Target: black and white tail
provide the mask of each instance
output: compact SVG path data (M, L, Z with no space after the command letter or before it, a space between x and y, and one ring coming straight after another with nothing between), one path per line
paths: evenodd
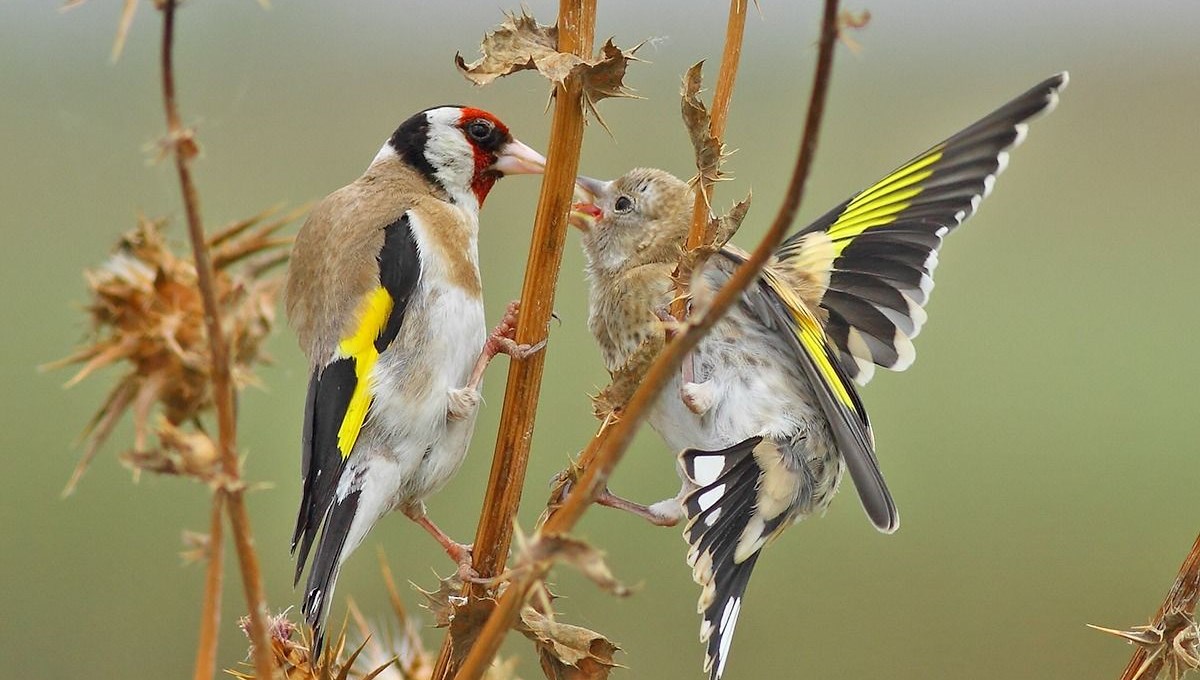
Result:
M712 680L717 680L723 674L746 587L765 537L778 528L778 522L770 522L771 526L754 527L763 540L751 539L752 550L746 550L747 527L756 518L757 491L762 471L754 457L754 449L763 439L755 437L725 449L716 451L687 450L680 454L684 472L698 488L686 497L684 504L688 522L683 535L691 547L686 558L693 571L693 578L702 588L697 610L702 616L700 639L707 645L704 669Z
M342 562L346 553L346 541L357 512L361 490L350 493L342 500L335 500L326 516L314 559L308 575L302 609L306 620L313 632L312 658L319 658L323 648L325 634L324 625Z

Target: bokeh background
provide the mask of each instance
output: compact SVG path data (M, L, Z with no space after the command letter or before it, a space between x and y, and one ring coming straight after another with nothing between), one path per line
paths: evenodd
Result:
M805 216L809 218L1053 72L1069 68L1072 81L1056 114L1038 122L978 217L948 239L916 366L903 375L880 374L863 394L876 426L880 457L905 521L890 538L873 532L848 488L824 517L792 529L760 562L743 613L727 677L1104 678L1117 676L1130 648L1083 626L1142 624L1160 602L1197 529L1200 310L1197 306L1200 67L1200 5L1191 0L1144 2L920 1L867 3L873 15L857 55L841 49ZM188 677L196 638L203 569L180 565L180 530L205 530L209 494L192 481L144 476L136 486L114 456L129 442L130 428L120 428L72 498L58 499L77 455L71 443L107 388L105 375L63 392L68 372L38 373L36 365L66 354L82 337L83 270L100 262L137 213L171 217L176 244L185 245L174 173L147 152L163 130L157 71L158 14L143 2L121 61L108 61L120 3L96 0L63 14L55 1L0 3L0 275L3 281L0 416L0 677ZM250 0L189 3L180 14L177 60L181 103L205 150L196 172L209 226L274 205L314 200L358 175L396 124L415 110L445 102L471 103L497 112L527 144L544 148L549 124L546 83L527 73L475 90L452 67L455 50L472 59L482 32L500 21L502 3L324 2L279 0L266 12ZM701 678L695 597L679 534L600 508L588 515L578 532L606 550L616 573L641 588L629 599L613 600L565 569L555 574L565 620L605 632L625 649L616 678ZM598 34L628 46L650 37L627 80L646 100L603 103L612 136L590 125L582 168L604 178L641 163L689 174L690 150L678 118L678 77L696 59L719 60L726 3L601 2ZM722 203L754 190L755 206L738 241L751 246L772 214L792 161L813 63L818 2L765 2L752 14L728 134L735 179L719 188ZM274 485L252 494L250 504L271 606L296 605L287 546L298 496L298 434L306 375L291 333L281 327L270 344L278 363L261 372L266 388L243 394L240 421L248 478ZM595 430L586 395L607 379L586 331L581 257L572 234L564 268L521 524L531 526L546 496L547 481ZM518 296L538 182L506 180L488 201L480 243L490 318ZM373 552L384 545L400 578L428 587L451 566L425 534L399 516L383 521L343 573L339 589L375 617L388 611ZM472 455L450 487L431 502L431 513L451 534L469 541L479 510L502 396L503 360L491 375ZM653 501L676 489L671 458L652 433L644 433L612 482L622 494ZM235 569L227 577L219 663L233 667L247 648L235 622L244 608ZM522 676L540 677L522 639L505 648L525 655ZM555 5L531 1L533 14L552 23Z

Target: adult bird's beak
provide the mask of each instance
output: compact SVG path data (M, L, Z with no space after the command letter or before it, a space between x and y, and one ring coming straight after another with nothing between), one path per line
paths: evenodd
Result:
M519 174L540 174L544 172L546 159L539 153L518 140L514 139L500 149L496 162L490 168L504 175Z
M607 195L611 183L579 175L576 179L576 185L574 195L575 202L569 215L569 223L580 230L585 232L590 231L597 221L603 218L603 211L597 205L598 199Z

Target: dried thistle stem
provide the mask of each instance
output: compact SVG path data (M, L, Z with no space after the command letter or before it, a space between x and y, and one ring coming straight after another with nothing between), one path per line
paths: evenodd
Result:
M217 643L221 610L221 600L223 576L223 492L218 490L213 495L210 521L206 576L202 615L195 667L193 676L194 680L208 680L214 677L216 666Z
M684 331L669 342L650 368L619 419L593 439L580 461L587 463L585 471L563 502L539 530L540 535L558 535L569 531L606 486L609 476L626 451L648 411L667 382L680 368L684 358L756 278L792 223L801 201L817 143L828 88L837 33L838 0L825 0L818 57L801 145L786 195L770 228L749 258L717 293L709 309L698 319L690 320ZM456 680L478 680L483 675L535 584L545 577L549 561L544 561L518 573L501 597L456 676Z
M555 105L545 171L537 207L522 291L520 312L515 339L522 343L535 343L545 339L553 306L568 225L568 218L583 137L583 89L577 76L556 87ZM493 462L473 549L473 568L483 577L498 575L506 562L528 462L543 373L546 349L524 360L510 364ZM594 39L596 0L560 0L558 22L558 50L590 58ZM447 633L432 677L444 680L455 676L451 654L451 637ZM464 594L483 595L478 586L465 586ZM491 654L484 663L490 665Z
M234 398L229 359L229 347L220 322L218 303L213 283L214 273L201 218L199 197L190 172L189 162L195 152L194 141L182 124L176 101L173 62L173 46L176 0L164 0L161 6L164 18L161 51L162 84L168 139L173 154L181 188L197 275L197 281L203 302L210 353L213 394L218 424L219 448L224 474L228 480L225 503L234 537L250 620L250 636L254 649L256 671L259 678L271 678L273 671L267 624L267 611L261 576L240 480L240 466L236 452L236 422L233 403Z
M728 113L740 60L748 4L746 0L731 0L721 64L716 88L714 92L709 128L710 133L720 146L723 140ZM713 180L700 172L693 208L691 225L686 244L686 250L693 251L702 244L711 242L714 238L709 207L712 202ZM676 299L672 304L671 310L674 316L681 319L686 315L686 301L683 290L678 290Z
M555 107L547 156L548 160L537 206L529 256L526 266L516 338L519 343L537 343L545 338L552 310L566 236L575 178L577 174L583 133L582 88L578 78L569 78L565 85L556 86ZM506 560L527 465L546 355L543 350L524 360L511 363L489 482L475 541L473 568L485 577L497 574ZM559 18L559 50L590 57L594 30L595 0L562 0Z

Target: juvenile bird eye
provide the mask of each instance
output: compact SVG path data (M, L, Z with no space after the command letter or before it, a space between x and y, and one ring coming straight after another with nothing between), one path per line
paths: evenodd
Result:
M625 213L631 211L633 206L632 200L626 196L619 196L615 202L614 206L614 210L619 213Z
M485 141L489 136L493 129L493 125L488 121L481 119L477 119L469 124L467 131L469 136L476 141Z

